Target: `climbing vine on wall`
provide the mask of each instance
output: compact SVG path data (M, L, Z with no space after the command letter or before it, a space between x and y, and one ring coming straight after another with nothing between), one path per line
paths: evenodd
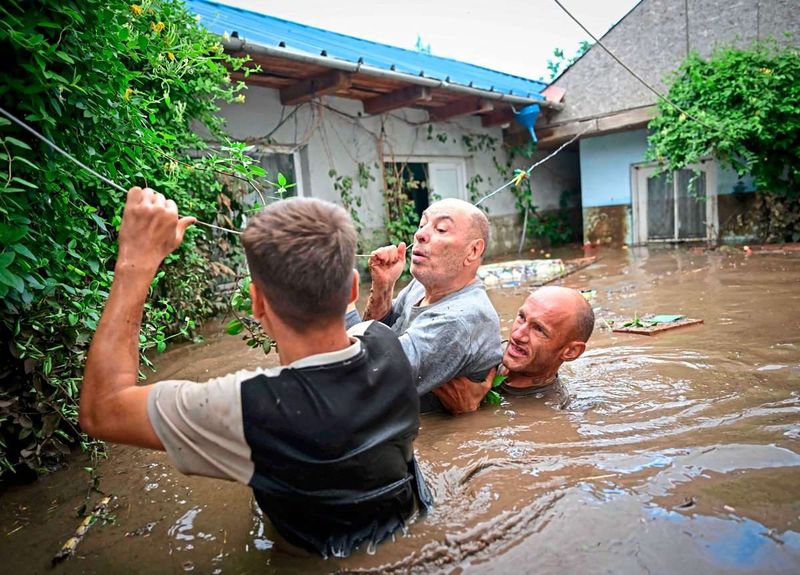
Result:
M535 196L530 177L524 177L517 180L510 188L515 197L515 205L524 221L527 211L527 233L529 237L543 240L550 245L558 245L568 242L574 236L564 213L569 196L568 192L562 192L560 199L560 209L557 213L541 214L535 202ZM505 165L500 164L495 157L494 161L495 167L505 180L514 177L512 169L515 159L519 157L527 161L531 160L536 149L535 143L529 142L523 145L506 147L507 161Z
M740 176L753 175L759 193L771 196L758 204L763 207L754 217L758 220L762 235L769 240L799 241L798 217L800 186L800 49L791 45L781 48L774 41L753 44L749 49L721 48L706 59L692 53L672 77L668 97L685 111L663 101L659 103L659 116L648 124L651 131L649 157L660 162L671 172L697 162L706 155L714 155L722 164L734 168Z
M405 171L405 164L390 162L384 165L384 186L383 193L386 210L386 227L390 243L395 244L402 242L409 244L413 241L413 237L419 225L419 216L416 211L415 205L411 198L415 190L419 189L421 183Z

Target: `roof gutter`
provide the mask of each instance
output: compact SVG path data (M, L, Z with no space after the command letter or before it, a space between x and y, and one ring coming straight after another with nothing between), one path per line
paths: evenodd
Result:
M379 78L405 82L416 85L434 88L438 88L490 100L501 101L510 104L524 105L537 104L544 108L560 111L564 108L563 104L536 98L517 96L489 90L485 90L416 75L381 69L373 66L321 56L317 56L285 48L278 48L250 43L240 38L231 38L222 42L224 49L230 52L245 52L251 54L282 58Z

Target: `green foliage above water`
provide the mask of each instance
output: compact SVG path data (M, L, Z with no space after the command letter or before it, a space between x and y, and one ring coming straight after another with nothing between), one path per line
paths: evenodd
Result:
M689 114L685 113L665 102L659 102L659 116L648 124L651 130L649 158L660 162L671 171L680 169L712 154L724 165L732 167L741 176L749 174L754 177L758 192L772 196L769 205L781 204L780 208L767 210L766 219L771 220L768 233L771 238L798 241L796 227L798 203L796 199L800 193L800 51L795 47L780 48L773 42L754 44L750 49L722 48L706 59L692 53L671 79L668 97Z
M217 102L243 101L242 84L232 83L226 67L240 70L245 61L224 55L221 46L177 0L133 4L87 0L78 3L43 0L27 2L11 0L0 5L0 39L5 63L0 74L0 105L26 121L87 164L123 186L148 185L176 201L180 212L226 226L237 225L237 200L228 196L218 177L221 172L263 177L263 170L250 164L243 146L226 142ZM77 425L78 398L85 354L110 288L116 251L116 237L125 198L7 120L0 120L0 297L0 330L3 343L0 353L0 467L41 470L55 463L80 434ZM215 277L229 268L214 261L235 253L235 241L196 227L188 233L183 247L169 258L153 282L140 335L141 351L163 351L169 339L190 333L196 320L225 309L224 298L214 290ZM223 145L213 152L195 130Z

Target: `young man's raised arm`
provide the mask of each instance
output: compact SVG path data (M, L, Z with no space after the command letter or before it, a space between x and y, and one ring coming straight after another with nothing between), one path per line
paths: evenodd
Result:
M158 449L164 448L154 431L147 414L147 399L151 386L137 387L139 360L139 333L144 304L153 278L162 260L181 244L186 229L196 221L192 217L179 218L175 203L152 190L133 187L128 193L119 236L119 251L111 291L88 353L81 393L79 418L82 429L91 436L108 441Z

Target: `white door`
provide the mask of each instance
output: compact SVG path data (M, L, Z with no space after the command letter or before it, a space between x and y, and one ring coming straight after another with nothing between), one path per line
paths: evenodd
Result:
M463 161L438 161L436 162L429 162L428 166L429 172L428 176L429 192L431 204L436 199L454 198L466 200L466 189L465 166Z

